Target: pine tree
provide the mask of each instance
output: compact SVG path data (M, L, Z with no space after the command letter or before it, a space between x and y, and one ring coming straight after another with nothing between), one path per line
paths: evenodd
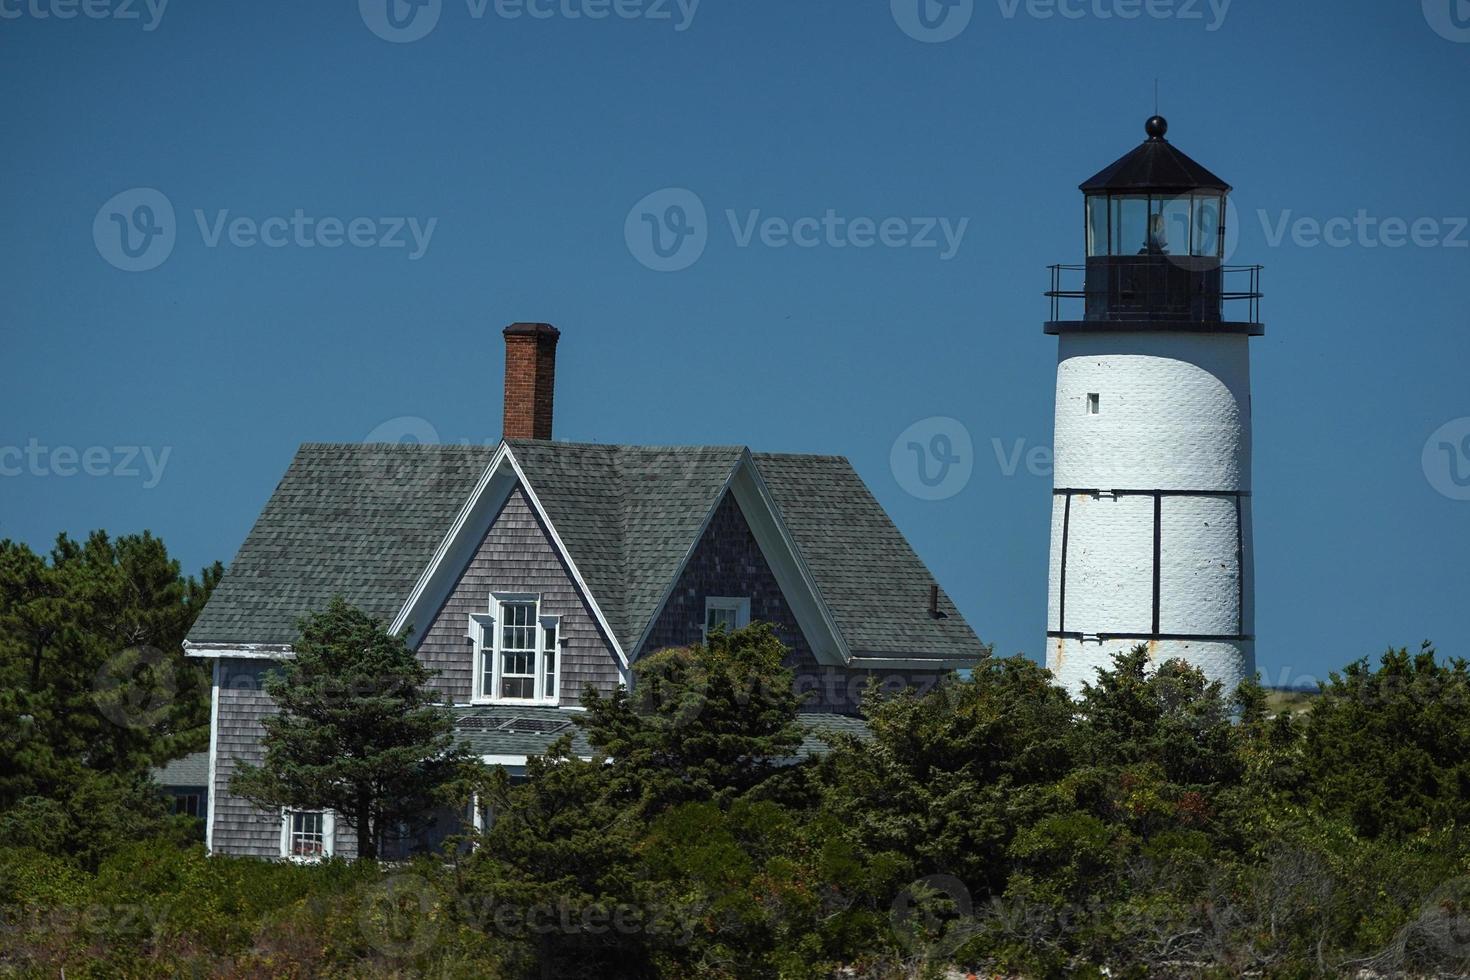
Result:
M447 802L456 788L475 776L479 760L455 742L452 715L426 686L435 673L419 662L402 635L393 635L379 622L338 597L323 611L301 622L295 656L267 678L264 688L281 710L264 720L264 766L242 765L231 780L231 790L265 808L329 809L357 833L359 857L375 861L387 829L423 819L437 802Z

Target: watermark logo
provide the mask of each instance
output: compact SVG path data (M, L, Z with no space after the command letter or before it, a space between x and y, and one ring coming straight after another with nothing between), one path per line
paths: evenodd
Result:
M962 881L952 875L930 875L913 882L896 897L890 908L890 921L900 942L911 951L924 950L931 956L948 956L976 932L973 900L969 891Z
M1280 248L1288 239L1294 247L1308 249L1325 246L1331 248L1397 249L1412 246L1418 248L1470 248L1470 217L1463 216L1406 218L1398 216L1379 217L1361 208L1352 216L1341 215L1322 219L1285 210L1274 216L1262 208L1258 213L1267 247Z
M98 210L93 223L93 241L101 257L114 267L127 272L148 271L161 265L173 251L176 238L175 212L169 199L161 192L153 188L134 188L114 195Z
M158 28L170 0L80 0L0 0L0 20L18 20L24 18L36 20L70 20L80 16L93 20L140 21L144 32L152 32Z
M364 451L360 458L363 491L395 493L423 485L435 476L429 469L443 461L438 457L426 454L398 451L376 452ZM426 419L415 416L400 416L381 422L361 440L367 445L389 444L395 446L435 446L442 442L435 426Z
M263 218L232 214L228 208L211 212L198 208L191 210L203 247L264 248L336 249L345 246L360 249L405 249L408 261L417 261L427 253L439 219L434 217L423 220L413 216L359 216L346 219L333 216L314 216L297 207L288 215L276 215ZM93 223L93 240L100 255L112 266L128 272L147 271L158 267L171 255L176 243L178 231L173 205L163 193L153 188L137 188L115 195L99 209Z
M153 489L160 483L173 448L166 445L160 449L150 446L47 446L32 436L25 445L0 446L0 478L23 476L71 478L80 475L95 477L142 478L144 489Z
M436 27L441 15L443 0L359 0L359 11L364 23L373 34L386 41L393 43L410 43L421 39L426 36Z
M392 876L371 887L363 897L358 917L361 933L371 946L393 958L410 958L429 951L438 937L439 925L435 917L435 893L428 881L418 875L405 873Z
M923 500L936 501L950 498L961 492L968 484L973 473L975 459L971 435L963 423L949 417L931 417L917 422L907 428L895 440L890 451L890 467L899 486L913 496Z
M682 33L692 28L701 0L465 0L466 13L471 21L481 21L491 14L504 21L530 20L599 21L613 17L625 21L640 20L672 23L675 32ZM424 38L436 28L443 11L443 0L359 0L359 13L364 23L373 34L391 43L410 43Z
M1463 417L1448 422L1435 431L1428 439L1423 448L1421 460L1423 471L1430 485L1441 495L1454 500L1470 500L1470 417Z
M1435 32L1447 40L1457 43L1470 43L1470 0L1422 0L1422 8L1426 21Z
M936 249L940 261L950 261L959 253L971 219L925 216L907 217L891 216L880 219L866 216L847 217L830 208L823 215L792 218L765 216L758 208L742 215L729 208L725 213L736 247L746 249L758 242L764 247L778 250L793 247L803 249L829 248L836 250L851 248L862 250L878 247L889 249Z
M1183 22L1201 21L1207 32L1216 32L1223 26L1234 0L996 0L1005 20L1013 20L1023 10L1031 19L1048 20L1059 17L1066 20L1137 20L1145 17L1152 20L1175 20Z
M891 0L891 9L894 20L903 32L916 41L927 43L943 43L954 39L965 31L974 16L974 0Z
M629 252L645 267L658 272L675 272L687 269L700 259L708 245L709 225L706 209L700 197L692 191L682 188L667 188L647 195L630 210L625 222L624 235Z
M1226 196L1222 215L1218 197L1185 194L1165 200L1157 212L1149 217L1149 225L1144 242L1137 244L1140 249L1155 245L1164 252L1172 264L1193 268L1199 256L1214 257L1219 250L1221 264L1228 264L1233 258L1240 244L1240 226L1239 211L1232 197Z
M178 692L178 683L173 660L160 649L149 646L140 646L127 649L109 659L95 674L93 684L93 700L100 713L114 724L124 728L153 728L167 719Z
M970 223L969 218L891 216L887 217L846 216L831 208L819 215L788 217L765 214L761 209L738 210L730 208L723 213L735 249L761 247L774 250L797 249L867 250L873 248L935 250L940 261L949 261L959 253ZM705 253L712 231L705 204L698 194L683 188L668 188L649 195L638 202L625 219L624 234L628 250L643 266L659 272L674 272L689 268Z

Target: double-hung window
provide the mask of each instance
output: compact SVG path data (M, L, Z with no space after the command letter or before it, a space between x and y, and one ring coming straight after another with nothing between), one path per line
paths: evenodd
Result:
M282 856L297 861L314 861L331 856L333 851L334 819L330 812L319 810L298 810L288 809L283 812L281 851Z
M537 603L517 601L500 603L499 641L497 663L499 676L498 697L510 700L532 700L536 697L538 640Z
M749 625L750 611L750 601L748 597L707 597L705 611L704 635L707 640L709 635L719 629L729 633Z
M542 615L539 595L497 594L491 597L491 614L472 614L470 635L476 644L476 700L485 701L557 703L558 699L560 617Z

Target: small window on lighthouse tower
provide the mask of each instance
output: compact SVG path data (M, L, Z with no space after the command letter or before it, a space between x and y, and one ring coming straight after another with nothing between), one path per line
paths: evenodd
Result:
M1100 393L1089 393L1087 396L1087 414L1092 415L1098 415L1100 412Z

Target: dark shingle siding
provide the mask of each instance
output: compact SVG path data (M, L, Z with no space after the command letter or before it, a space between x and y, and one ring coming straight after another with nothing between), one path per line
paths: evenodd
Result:
M794 672L796 689L806 695L802 710L808 712L859 714L863 689L871 682L893 687L927 686L944 673L918 670L870 671L823 664L816 659L734 495L725 494L649 635L646 651L690 645L702 640L707 597L749 597L751 621L771 623L783 643L791 649L784 664Z
M510 445L538 497L622 645L630 655L741 456L741 447L636 447L513 441Z
M211 790L213 813L212 847L216 853L274 858L280 856L282 820L278 811L260 809L229 791L229 780L241 762L260 766L264 758L262 719L278 710L263 688L265 672L272 667L267 661L221 660L216 750L216 780ZM355 856L356 846L354 833L338 819L335 837L335 853L344 857Z
M614 653L591 611L522 489L516 487L420 643L419 657L442 674L433 684L452 701L464 703L472 698L473 645L467 636L468 614L489 612L492 592L532 593L541 595L541 614L561 616L561 662L558 676L561 704L576 705L584 686L589 684L606 694L615 689L620 679Z

